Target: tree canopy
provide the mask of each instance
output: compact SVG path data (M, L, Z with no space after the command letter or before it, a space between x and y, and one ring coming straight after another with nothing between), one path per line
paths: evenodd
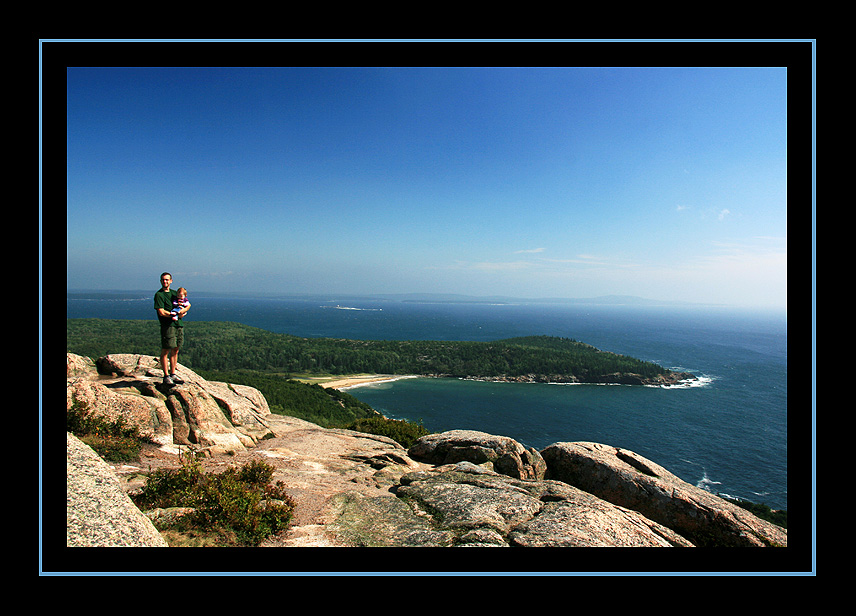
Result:
M249 370L281 374L359 374L363 373L433 375L480 378L521 376L531 374L585 377L618 373L635 373L647 378L670 372L654 363L597 349L590 345L567 338L540 336L521 337L487 342L457 341L400 341L354 340L331 338L308 338L276 333L232 322L194 322L187 332L181 352L181 363L194 370L223 371ZM159 354L159 334L157 321L139 320L67 319L67 351L94 358L113 353Z

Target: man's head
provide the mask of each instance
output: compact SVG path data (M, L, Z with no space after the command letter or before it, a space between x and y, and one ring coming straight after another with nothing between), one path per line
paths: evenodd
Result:
M171 274L167 272L162 273L160 278L163 290L169 290L172 280Z

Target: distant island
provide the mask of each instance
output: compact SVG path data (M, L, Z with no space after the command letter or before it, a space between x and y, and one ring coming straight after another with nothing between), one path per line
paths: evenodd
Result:
M236 322L193 322L192 333L181 353L181 362L194 370L223 371L244 370L278 375L311 374L343 375L361 374L411 375L521 382L623 384L669 386L697 378L689 373L672 371L654 363L598 349L588 344L571 339L547 336L527 336L487 342L354 340L331 338L307 338L271 332ZM124 353L153 354L157 336L157 323L152 320L67 319L67 352L94 358L109 354Z

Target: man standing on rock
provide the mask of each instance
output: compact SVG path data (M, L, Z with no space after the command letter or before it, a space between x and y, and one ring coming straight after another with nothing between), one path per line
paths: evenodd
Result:
M189 301L178 313L178 319L173 319L173 301L177 296L177 292L170 289L172 278L170 273L164 272L161 276L161 289L154 295L154 307L157 313L160 324L161 338L161 345L160 362L164 375L163 384L168 387L183 382L176 374L176 370L178 354L183 341L183 327L182 318L190 308Z

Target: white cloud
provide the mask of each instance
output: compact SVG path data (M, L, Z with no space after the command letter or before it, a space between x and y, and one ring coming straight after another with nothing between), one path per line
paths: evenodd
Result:
M474 263L469 266L472 269L497 272L508 271L518 271L524 269L530 268L534 265L530 262L518 261L513 262L482 262Z
M499 262L483 261L479 262L461 261L456 261L453 263L445 266L441 265L436 265L428 266L424 269L437 270L460 270L464 271L468 270L489 271L499 272L506 271L516 271L532 267L532 263L524 261Z
M722 242L714 243L712 252L673 266L664 266L660 278L674 282L676 288L686 292L686 300L741 305L754 305L785 306L787 301L787 255L786 238L754 238L745 241L726 243Z
M220 272L216 271L212 272L205 272L196 271L192 272L176 272L175 276L197 277L208 278L224 278L233 276L236 273L232 271L226 271Z
M541 253L545 251L545 248L537 248L533 249L527 249L515 251L514 254L530 254Z
M562 265L582 265L592 267L606 267L623 268L636 266L635 264L622 262L613 258L606 258L595 255L587 254L580 254L573 258L563 259L542 259L541 262L545 264Z
M466 261L430 268L443 279L442 270L449 273L445 283L488 293L537 297L541 296L584 297L611 294L637 295L654 299L751 306L785 306L787 297L787 240L782 237L748 237L730 242L720 242L696 247L693 255L662 261L647 255L636 255L580 253L565 259L545 258L542 254L523 259Z
M756 237L754 242L713 242L716 253L700 259L700 264L715 265L725 269L746 270L774 270L778 269L785 272L787 263L787 255L786 238Z

